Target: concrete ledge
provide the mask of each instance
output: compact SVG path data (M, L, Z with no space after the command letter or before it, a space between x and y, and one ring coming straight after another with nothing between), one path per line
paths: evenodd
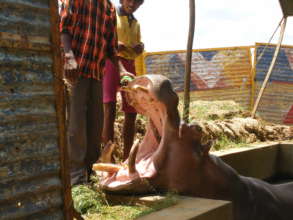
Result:
M256 146L245 148L233 149L228 151L222 152L215 152L214 154L220 157L224 161L236 170L237 170L239 174L252 177L263 179L267 179L272 177L276 174L278 166L277 165L277 159L279 151L279 143L273 143L269 144L260 144Z
M280 144L279 155L277 159L278 163L278 170L277 172L279 175L286 176L293 178L293 142L284 142Z
M232 205L229 201L213 200L200 198L184 197L180 197L178 203L173 206L167 208L150 214L149 215L138 218L140 220L158 220L156 219L163 220L232 220Z

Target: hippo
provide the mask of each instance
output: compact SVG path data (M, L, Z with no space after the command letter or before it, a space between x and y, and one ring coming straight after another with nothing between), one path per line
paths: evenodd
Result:
M146 134L141 141L135 141L127 160L119 165L111 164L111 154L115 144L109 144L103 151L100 163L93 164L93 168L100 176L100 187L111 193L133 194L160 193L170 191L185 195L220 200L227 200L232 202L234 220L293 220L293 183L273 185L259 179L241 176L231 167L215 155L209 154L213 141L204 139L201 127L195 123L189 124L181 122L178 110L178 96L174 91L169 79L161 75L145 75L132 80L125 89L128 102L134 106L138 113L145 115L148 119Z

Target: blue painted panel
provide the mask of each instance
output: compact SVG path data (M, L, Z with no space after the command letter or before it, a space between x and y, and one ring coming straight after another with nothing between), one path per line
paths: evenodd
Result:
M292 117L293 107L293 48L288 46L282 46L279 54L277 58L276 63L262 97L260 101L257 113L264 119L273 122L283 124L287 124L292 125L293 123ZM274 55L275 50L275 46L263 44L257 44L255 54L256 52L256 66L255 71L256 91L256 95L258 94L267 73L271 64L272 59Z
M281 48L281 49L277 58L275 66L269 80L270 82L273 81L288 82L293 83L292 55L288 48ZM271 47L261 46L257 48L257 54L256 54L258 61L256 65L256 81L263 81L268 71L275 52L275 47Z

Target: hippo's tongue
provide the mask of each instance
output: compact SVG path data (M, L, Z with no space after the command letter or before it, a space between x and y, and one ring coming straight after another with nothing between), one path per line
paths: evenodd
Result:
M163 76L157 75L141 76L137 78L130 83L126 89L126 96L129 103L134 106L138 113L145 115L149 118L146 134L141 142L136 141L132 148L128 159L121 165L110 164L110 160L114 145L110 143L105 149L102 154L101 161L104 163L94 164L93 169L102 176L100 181L101 187L110 191L115 191L146 192L150 191L148 180L155 176L157 173L157 164L159 164L163 161L162 158L166 155L159 155L164 152L160 146L160 143L164 137L163 131L167 120L167 115L173 119L168 124L172 127L175 123L175 128L179 123L179 117L177 108L178 102L178 98L172 89L170 81Z
M100 178L100 183L101 187L109 191L116 192L136 192L143 193L151 191L147 179L152 177L156 174L156 170L154 164L153 157L154 153L158 147L157 137L154 137L153 126L149 125L145 136L141 143L136 140L130 152L128 159L121 165L115 164L110 163L110 156L109 152L112 153L113 144L108 144L102 153L101 159L102 163L96 163L93 165L93 169L97 174Z

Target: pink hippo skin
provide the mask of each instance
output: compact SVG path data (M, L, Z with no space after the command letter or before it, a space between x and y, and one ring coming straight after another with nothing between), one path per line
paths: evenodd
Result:
M178 111L178 96L173 90L170 82L166 77L159 75L146 75L134 79L126 88L128 101L134 106L138 113L145 115L149 120L146 133L141 143L136 142L132 148L129 158L123 164L108 172L102 172L100 183L101 187L109 192L116 193L132 194L153 193L172 191L180 194L199 197L233 201L234 220L293 220L293 183L277 185L272 185L258 179L241 176L232 168L217 157L209 154L211 142L203 144L201 128L196 124L189 124L181 123ZM110 156L106 156L104 151L104 164L110 162Z

